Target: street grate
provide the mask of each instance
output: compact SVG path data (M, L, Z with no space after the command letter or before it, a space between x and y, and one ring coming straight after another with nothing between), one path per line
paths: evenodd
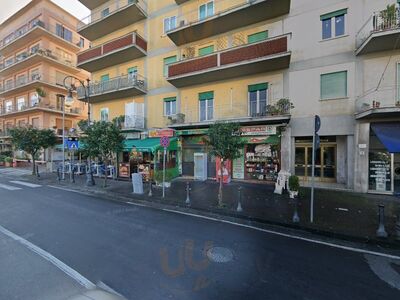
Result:
M210 261L218 263L226 263L232 261L234 256L232 251L230 249L222 247L212 247L214 248L210 248L207 252L207 257L208 257Z

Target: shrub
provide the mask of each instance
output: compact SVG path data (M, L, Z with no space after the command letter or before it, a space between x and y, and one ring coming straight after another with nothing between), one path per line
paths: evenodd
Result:
M6 157L5 155L0 154L0 162L4 162Z
M11 157L7 157L3 160L7 163L12 163L13 162L13 158Z
M166 182L170 182L176 177L177 177L176 173L176 169L174 168L169 168L171 169L166 169L165 174L165 180ZM156 170L158 171L154 172L154 180L158 183L162 183L163 179L163 171L161 170Z
M298 176L293 175L289 177L289 190L292 191L298 191L300 186L299 184L299 180Z

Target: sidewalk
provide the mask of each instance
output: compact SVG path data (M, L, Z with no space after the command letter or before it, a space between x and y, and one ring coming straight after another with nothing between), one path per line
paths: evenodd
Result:
M298 210L300 222L296 224L292 220L295 205L293 200L289 198L287 194L279 195L273 193L275 187L271 185L232 182L224 187L224 207L219 209L217 197L219 185L214 181L208 181L204 182L189 180L191 190L190 195L190 210L193 210L252 221L302 229L329 236L366 242L376 242L400 245L396 238L396 223L400 210L400 199L392 196L365 194L343 191L316 189L315 195L314 218L314 223L310 223L310 190L304 187L300 192ZM95 178L97 185L93 187L85 187L86 176L76 176L76 184L71 184L68 175L65 181L58 182L56 174L42 173L39 181L46 184L57 185L80 191L105 194L108 199L123 201L145 201L154 205L160 204L183 208L189 208L185 203L186 197L186 184L187 180L179 179L174 180L170 188L166 190L166 198L162 199L162 188L153 186L153 197L148 197L149 185L144 183L144 195L132 195L132 183L127 181L107 180L108 187L103 188L103 178ZM378 204L383 204L385 208L385 225L389 238L381 240L376 237L376 231L378 227ZM239 196L239 185L241 189L241 199L242 212L236 212ZM26 175L27 179L32 180L31 176Z

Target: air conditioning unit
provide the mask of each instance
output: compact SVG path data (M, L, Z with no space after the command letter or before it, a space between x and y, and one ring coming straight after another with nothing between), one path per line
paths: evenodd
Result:
M180 26L180 27L184 26L186 22L184 21L186 20L180 20L180 24L179 22Z

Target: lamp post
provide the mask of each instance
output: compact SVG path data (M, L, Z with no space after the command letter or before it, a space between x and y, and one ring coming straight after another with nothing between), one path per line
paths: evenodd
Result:
M65 88L68 90L68 94L66 98L69 102L73 101L72 92L77 90L77 87L72 83L68 86L66 81L71 80L71 82L75 81L75 80L79 82L85 94L84 103L85 101L88 105L88 111L87 126L90 126L90 104L89 89L90 79L86 79L86 84L85 86L85 82L73 76L67 76L66 78L65 76L63 83ZM86 175L86 184L87 186L91 186L95 185L95 183L91 167L91 159L89 154L88 159L88 172Z

